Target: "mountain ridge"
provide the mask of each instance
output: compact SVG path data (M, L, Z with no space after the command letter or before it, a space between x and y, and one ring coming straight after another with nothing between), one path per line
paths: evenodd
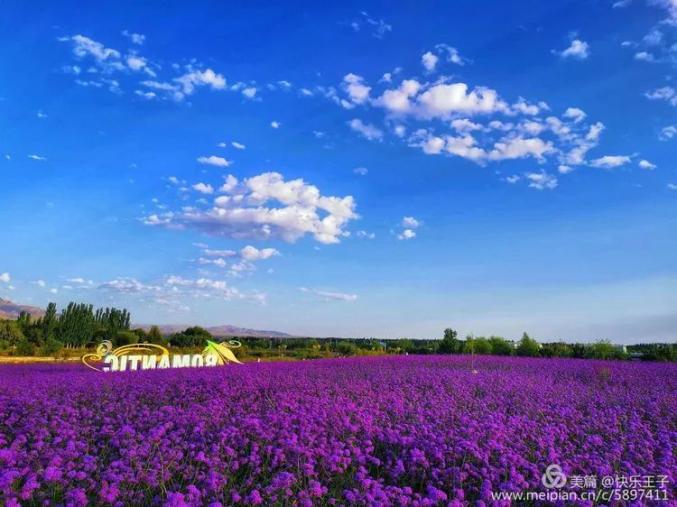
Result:
M18 304L8 299L0 298L0 319L16 319L23 310L32 315L31 316L35 319L41 318L45 314L45 310L35 306Z
M213 335L221 337L236 336L258 337L265 338L291 338L293 335L278 331L270 330L261 330L230 325L220 325L216 326L209 326L203 327ZM171 334L180 332L193 325L187 324L166 324L164 325L157 325L163 335ZM131 326L134 328L141 328L148 331L152 325L150 324L140 324Z

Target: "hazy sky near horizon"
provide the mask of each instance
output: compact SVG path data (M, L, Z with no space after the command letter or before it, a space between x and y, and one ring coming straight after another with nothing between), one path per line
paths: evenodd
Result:
M35 305L76 301L128 307L137 323L229 324L318 336L438 337L450 325L461 332L518 337L524 329L543 341L607 338L617 342L675 339L677 326L677 81L677 2L673 0L552 1L510 2L365 2L273 4L214 2L1 3L0 12L0 297Z

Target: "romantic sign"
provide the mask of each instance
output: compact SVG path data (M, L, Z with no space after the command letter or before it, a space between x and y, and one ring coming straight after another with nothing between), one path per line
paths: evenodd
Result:
M211 367L233 363L242 364L236 357L231 349L241 347L240 342L233 340L223 343L219 343L208 340L205 348L200 354L170 354L168 349L160 345L149 343L126 345L114 349L112 343L106 339L97 347L96 352L83 355L81 359L84 365L97 371L104 372L113 372L160 369L196 367Z

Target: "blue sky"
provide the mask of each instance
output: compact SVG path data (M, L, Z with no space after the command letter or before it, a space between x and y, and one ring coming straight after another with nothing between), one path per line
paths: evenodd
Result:
M677 5L674 0L591 2L491 2L417 3L395 7L391 2L299 3L294 7L199 2L111 3L105 4L4 2L0 9L0 217L3 231L0 252L0 297L37 305L74 300L129 307L137 323L230 324L319 336L437 337L449 325L465 333L517 336L524 330L545 341L608 338L618 342L673 338L677 322L677 165L677 82Z

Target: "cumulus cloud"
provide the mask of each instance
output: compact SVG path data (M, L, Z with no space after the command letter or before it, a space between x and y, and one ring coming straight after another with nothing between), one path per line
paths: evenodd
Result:
M281 123L277 121L271 121L270 125L272 129L277 129L281 127Z
M364 137L369 140L381 140L384 135L383 131L371 124L364 123L361 119L353 119L347 123L351 129L359 133Z
M615 155L607 155L590 161L590 166L598 168L613 168L628 164L631 160L629 156Z
M369 98L370 87L364 84L364 80L361 76L351 73L344 76L343 85L342 85L348 96L351 104L364 104ZM350 109L350 106L346 107L346 103L342 105L345 107Z
M424 53L421 58L421 62L425 69L429 72L433 72L440 58L431 52L429 51Z
M28 157L29 159L37 161L44 161L48 160L44 157L39 155L33 154L28 155Z
M416 233L414 230L410 229L404 229L402 232L397 235L397 239L402 240L408 240L412 239L416 237Z
M201 156L197 158L197 162L204 165L210 165L218 167L227 167L231 165L231 161L219 156L212 155L210 156Z
M124 56L120 50L107 47L102 43L82 34L58 38L63 42L70 43L75 57L78 61L85 60L92 62L94 66L87 70L88 79L76 78L76 83L82 86L98 88L106 88L115 93L122 94L119 81L106 76L117 74L123 76L141 72L147 78L134 83L139 87L133 93L147 100L162 98L180 102L202 87L214 90L228 90L225 77L212 69L193 63L183 66L176 64L166 67L174 70L174 76L166 79L147 79L157 77L157 72L164 67L139 54L139 48L130 49ZM124 31L123 35L127 37L132 44L139 46L145 41L145 35ZM84 69L79 65L64 65L64 71L77 76L83 75ZM246 96L254 96L250 88L243 91Z
M421 224L421 222L415 218L411 216L405 216L402 220L401 225L406 228L413 228L411 229L418 228Z
M248 245L243 248L240 252L241 257L245 260L251 262L268 259L274 256L280 255L279 251L273 248L268 248L258 249L254 246Z
M404 216L400 223L401 231L396 235L397 239L402 240L407 240L414 239L417 235L415 229L419 228L422 224L422 222L412 216Z
M313 294L323 301L340 301L351 302L357 300L358 296L355 294L327 291L312 288L300 287L299 291L300 290L303 292Z
M586 117L586 113L582 110L578 108L573 107L569 107L563 115L565 118L572 119L576 123L583 121Z
M239 150L245 150L246 148L247 147L243 144L235 141L234 140L231 144L233 147Z
M529 187L534 189L541 190L547 189L551 190L555 189L558 185L558 181L556 177L545 172L531 173L526 173L525 176L529 182Z
M638 166L643 169L648 170L652 170L656 168L657 166L649 161L644 159L643 159L638 162Z
M563 58L569 58L581 60L584 60L588 58L590 53L589 44L579 39L574 39L567 48L557 53Z
M233 177L223 194L214 199L214 205L205 209L196 207L185 207L179 211L147 216L143 220L144 224L178 228L196 228L213 235L242 239L265 239L280 238L289 242L293 242L310 233L318 242L327 244L338 243L341 237L347 235L345 228L350 221L357 218L353 196L338 197L322 195L317 187L299 179L286 181L279 172L267 172L239 182Z
M10 283L11 279L10 273L6 272L4 272L0 274L0 282L5 283Z
M353 173L363 176L366 176L368 173L368 169L364 167L357 167L353 169Z
M192 186L193 189L198 192L204 194L211 194L214 192L214 188L209 184L205 184L205 183L200 182L193 185Z

